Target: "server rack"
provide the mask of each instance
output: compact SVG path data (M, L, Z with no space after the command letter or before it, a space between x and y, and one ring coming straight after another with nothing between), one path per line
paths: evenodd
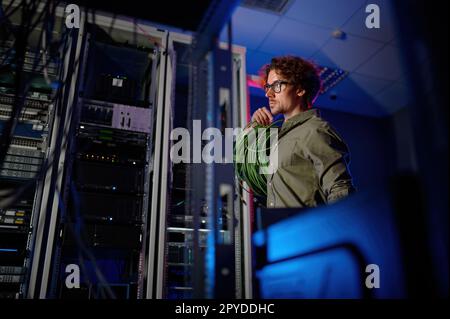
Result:
M219 108L218 118L227 117L222 127L243 127L247 120L247 110L245 72L245 48L234 47L229 60L217 62L219 70L223 63L230 63L229 79L224 80L231 86L224 97L223 91L213 87L205 77L215 67L207 57L197 65L193 58L192 37L171 33L169 37L168 82L167 87L171 88L165 111L164 139L161 177L160 208L156 246L156 280L155 289L157 298L205 298L218 297L218 290L225 292L229 298L251 298L251 290L250 204L247 194L238 184L236 188L232 163L208 165L193 158L199 155L192 152L200 151L194 147L195 130L202 130L208 127L221 128L221 123L208 121L208 109ZM169 159L170 153L177 140L176 133L169 138L169 132L179 128L189 140L191 157L177 163ZM207 178L212 170L216 170L216 174L223 174L230 179L228 185L219 179ZM218 277L223 275L221 287L216 286L217 282L212 281L208 270L211 266ZM217 94L218 101L208 100L208 92L222 92ZM217 49L218 54L229 53L223 44ZM217 196L220 205L211 205L212 196ZM211 195L212 189L215 195Z
M63 32L61 27L62 21L54 6L36 7L11 3L8 23L2 24L2 38L0 50L2 71L0 78L0 136L1 140L0 159L0 298L26 298L31 276L31 268L37 233L37 227L42 203L45 199L43 193L46 175L51 165L54 152L52 145L53 124L58 111L57 106L61 99L57 85L62 82L63 55L66 50L70 35ZM52 20L40 19L33 20L35 24L33 29L30 21L26 17L33 9L55 15ZM50 35L48 31L49 23L55 24ZM17 36L22 33L22 37Z
M68 183L74 183L78 193L78 198L73 192L68 197L69 215L73 221L66 222L61 236L61 264L58 270L61 274L68 263L74 260L81 261L78 257L80 247L79 239L91 250L88 264L81 260L85 275L84 298L120 298L129 299L142 298L145 290L145 268L147 246L143 244L148 235L147 230L150 200L154 136L153 124L156 112L157 92L157 80L161 64L161 38L156 38L151 42L129 48L118 45L99 42L93 39L96 32L88 33L89 39L88 59L85 65L87 69L97 67L102 59L117 61L118 69L114 69L106 75L101 67L92 75L87 73L80 109L80 119L74 143L73 164L71 168L72 177L67 179ZM54 275L54 292L58 298L73 292L64 285L63 278ZM85 238L77 238L73 220L84 223ZM141 78L135 78L133 72L141 72ZM122 70L125 64L131 70ZM79 200L80 206L76 208L76 200ZM105 69L110 70L111 65L107 64ZM79 297L79 289L73 297ZM99 54L101 59L91 57ZM67 193L72 186L67 185ZM78 216L73 215L78 210Z
M128 299L143 298L146 293L146 271L148 260L149 217L152 203L151 194L154 183L153 154L158 146L154 139L155 128L153 124L160 106L160 85L164 62L164 32L143 24L138 25L120 18L113 18L101 13L94 16L81 14L87 23L81 23L74 44L77 50L72 57L81 67L74 77L75 84L71 93L70 117L59 123L67 128L64 132L64 158L61 162L58 188L51 200L59 203L50 209L48 215L49 231L42 235L47 245L37 252L43 261L34 265L33 269L35 284L30 290L29 297L52 298L121 298ZM69 269L78 269L80 284L68 285Z

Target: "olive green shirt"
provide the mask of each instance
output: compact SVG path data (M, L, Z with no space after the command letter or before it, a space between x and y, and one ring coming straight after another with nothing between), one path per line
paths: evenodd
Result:
M278 169L271 175L267 175L267 207L272 208L297 207L314 207L319 205L333 202L346 196L354 190L351 177L348 168L348 149L344 142L327 122L320 118L316 109L310 109L294 116L283 123L278 135Z

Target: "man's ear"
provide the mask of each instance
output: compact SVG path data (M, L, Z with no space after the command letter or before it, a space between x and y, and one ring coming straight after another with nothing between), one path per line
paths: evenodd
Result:
M297 95L301 97L302 96L306 93L305 90L303 90L297 89Z

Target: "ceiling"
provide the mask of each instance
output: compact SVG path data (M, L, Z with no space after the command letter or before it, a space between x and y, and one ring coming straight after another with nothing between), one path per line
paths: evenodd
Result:
M273 56L289 54L297 55L312 60L322 66L342 69L348 72L348 76L327 92L317 99L315 105L319 107L368 116L381 117L392 114L404 107L410 102L410 94L406 80L406 74L402 64L394 16L388 0L292 0L281 14L240 6L234 11L232 19L232 42L247 47L247 73L255 75L263 64L268 63ZM380 11L380 29L365 27L365 20L368 14L365 10L368 3L378 4ZM346 35L342 38L332 37L335 30L341 30ZM222 41L227 41L226 27L219 36ZM331 99L332 94L337 98Z
M71 3L75 3L87 8L119 14L123 16L128 16L150 21L163 25L172 26L184 31L196 31L198 27L213 0L178 1L158 1L154 5L142 0L127 0L126 2L105 0L72 0Z

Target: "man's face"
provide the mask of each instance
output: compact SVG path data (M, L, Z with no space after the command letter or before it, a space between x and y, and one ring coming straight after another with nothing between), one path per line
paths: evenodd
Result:
M295 108L300 106L300 98L292 84L281 84L281 90L279 93L275 93L274 88L270 88L266 93L266 96L269 100L269 104L270 110L273 115L291 113ZM288 82L286 78L285 78L274 70L271 70L268 75L267 82L268 85L272 85L277 81L284 81Z

